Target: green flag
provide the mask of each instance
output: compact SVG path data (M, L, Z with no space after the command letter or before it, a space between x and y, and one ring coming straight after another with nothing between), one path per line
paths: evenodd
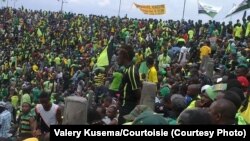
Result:
M108 46L106 47L105 48L101 53L97 61L97 66L99 67L108 66L109 64L108 55L108 51L107 53Z
M243 0L240 4L235 6L231 9L229 13L226 17L228 17L236 13L240 12L249 8L250 8L250 0Z
M109 65L109 61L110 62L112 57L115 52L114 53L115 48L114 47L114 43L113 36L111 36L108 43L107 47L105 47L105 48L100 55L97 60L96 66L97 65L98 67L102 67L107 66Z
M37 31L37 36L40 37L43 35L39 27Z
M101 67L108 66L109 64L109 60L110 62L112 55L113 57L114 52L113 39L113 37L110 37L110 39L108 43L107 47L105 47L105 48L101 53L97 60L97 64L96 62L97 67Z

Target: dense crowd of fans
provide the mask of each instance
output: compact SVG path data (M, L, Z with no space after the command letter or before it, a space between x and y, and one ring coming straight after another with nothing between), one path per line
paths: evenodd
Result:
M210 21L206 23L199 21L183 21L144 19L136 19L113 17L107 17L92 15L87 16L80 14L43 11L36 11L21 9L2 8L0 12L0 66L0 86L0 138L22 140L33 137L49 140L49 125L62 124L65 98L71 96L76 96L84 98L88 101L86 124L95 125L118 125L122 124L137 125L174 125L197 124L214 124L243 125L250 124L249 84L250 76L249 70L250 62L250 17L243 17L242 21L238 20L235 24L222 22ZM157 88L148 90L153 95L152 106L140 102L144 96L143 91L148 85ZM108 65L101 64L107 57ZM72 113L79 109L72 109Z

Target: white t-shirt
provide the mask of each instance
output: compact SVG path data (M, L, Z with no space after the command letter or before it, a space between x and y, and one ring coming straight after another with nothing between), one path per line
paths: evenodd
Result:
M180 62L181 65L184 65L187 62L187 53L189 52L189 49L187 47L183 46L180 51L180 55L179 55L179 58L178 61ZM183 55L182 58L181 58L181 55ZM180 59L181 59L181 60Z

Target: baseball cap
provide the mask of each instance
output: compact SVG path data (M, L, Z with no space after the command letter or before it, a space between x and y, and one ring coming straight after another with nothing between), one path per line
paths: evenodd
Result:
M168 86L165 86L161 88L160 91L160 96L164 96L162 97L169 95L170 94L170 90Z
M204 85L201 89L201 93L204 93L207 88L211 86L209 85Z
M26 103L30 104L31 106L31 98L29 94L24 94L21 99L21 104Z
M161 70L160 73L162 75L166 75L166 71L165 70Z
M238 76L240 77L237 77L237 79L243 87L248 87L249 86L249 82L246 77L242 76Z
M202 94L208 96L213 102L217 96L217 94L213 88L212 86L207 86L204 93Z
M168 125L168 122L167 121L163 116L156 113L152 111L146 111L142 113L135 119L135 120L132 125Z

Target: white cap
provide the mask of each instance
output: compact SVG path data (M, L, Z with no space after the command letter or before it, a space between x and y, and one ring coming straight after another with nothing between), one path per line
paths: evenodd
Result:
M209 85L204 85L201 89L201 93L202 93L208 88L212 86Z

